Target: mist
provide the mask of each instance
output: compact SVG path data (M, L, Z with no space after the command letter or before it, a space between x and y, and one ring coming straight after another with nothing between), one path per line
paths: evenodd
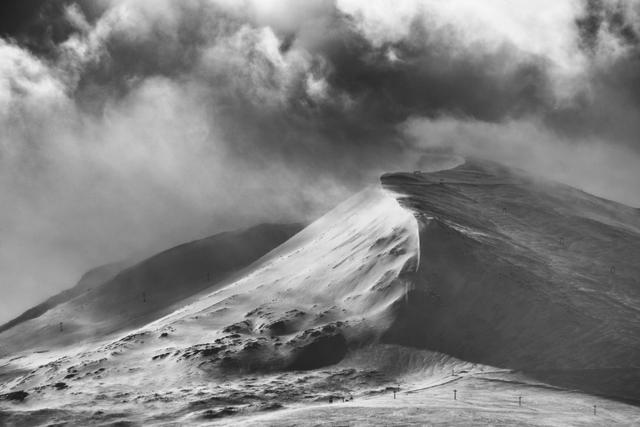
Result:
M293 1L167 0L98 0L86 2L62 1L34 5L22 15L23 25L3 25L0 52L0 277L4 293L0 306L0 321L7 320L47 297L74 284L86 269L113 261L136 260L176 244L219 232L263 222L310 221L364 186L375 184L381 172L415 169L423 156L442 151L484 157L517 166L626 204L640 205L638 158L640 92L627 89L639 86L638 36L640 29L640 3L607 1L527 2L498 1L482 8L472 1L408 1L390 8L390 1L315 0L302 3Z

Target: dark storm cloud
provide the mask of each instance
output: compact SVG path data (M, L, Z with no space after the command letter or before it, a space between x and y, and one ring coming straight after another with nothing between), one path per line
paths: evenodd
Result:
M198 85L202 109L215 120L229 150L252 167L264 168L274 164L310 176L331 174L351 188L358 188L381 157L401 157L392 141L395 136L394 126L413 107L400 105L405 101L398 99L393 101L396 105L387 107L377 102L376 111L371 110L373 97L354 88L341 85L348 66L360 67L349 71L362 74L375 63L344 64L346 56L370 56L380 54L365 39L350 28L346 17L334 11L327 25L340 32L342 41L353 49L341 52L334 46L322 44L308 49L298 44L298 35L287 28L276 28L265 36L262 25L248 18L243 20L208 2L197 1L174 7L178 18L169 29L162 18L150 17L145 32L132 38L128 32L117 29L109 33L100 56L83 69L74 94L75 100L86 110L100 116L105 106L125 96L150 77L160 77ZM285 87L281 87L283 70L276 63L297 55L301 70L292 70ZM327 92L315 98L307 91L308 78L327 79ZM271 35L277 43L282 58L268 57L260 46ZM203 60L209 50L220 50L220 54L211 60ZM405 109L403 116L390 117L391 108Z
M370 170L355 165L372 165L381 158L398 158L402 156L401 136L395 127L413 115L429 117L449 115L494 122L533 113L549 106L551 94L544 59L519 51L518 47L506 42L497 50L477 55L458 54L445 35L433 32L416 15L406 38L377 45L356 28L353 17L339 10L329 1L313 5L321 13L312 17L315 25L308 27L283 24L277 21L269 27L277 41L281 61L301 54L304 69L295 72L286 88L279 87L277 66L257 48L265 22L249 13L237 15L214 3L203 1L190 1L171 8L172 23L168 25L164 15L145 15L146 32L132 37L127 30L116 29L109 33L100 56L84 68L75 92L75 101L96 114L115 97L125 96L148 76L161 76L176 80L195 80L203 83L205 107L220 119L218 124L231 150L257 163L282 161L291 169L314 167L311 173L328 170L340 175L341 181L360 183ZM230 58L220 57L203 67L202 62L207 49L227 43L241 32L257 39L238 43L227 52ZM282 98L272 107L254 90L256 85L276 91ZM310 94L308 86L310 78L324 87L317 97ZM232 66L236 56L243 58Z
M321 124L327 119L330 128L336 128L335 120L342 119L347 130L358 125L365 132L371 123L394 125L415 114L422 114L432 117L443 114L456 114L482 120L495 121L536 111L549 105L550 90L544 60L533 55L522 54L517 47L506 43L497 51L477 56L453 55L445 40L433 40L426 25L417 19L412 25L408 37L400 42L376 46L355 28L350 17L331 8L320 31L331 31L330 35L312 34L319 42L312 46L296 43L297 33L274 27L283 55L293 48L303 49L314 57L311 72L326 79L332 95L348 97L351 102L347 110L339 103L310 100L304 90L304 81L299 81L296 89L287 94L287 103L281 111L285 114L313 115L312 119ZM143 37L132 40L116 32L106 41L106 50L101 60L86 69L79 92L87 85L122 87L138 78L156 74L173 77L189 72L197 63L203 47L236 33L243 24L258 28L262 23L236 19L216 5L205 2L193 2L179 8L180 20L169 33L161 21L151 23L152 29ZM205 76L211 85L221 86L235 76L210 70L215 76ZM250 102L241 91L231 96ZM394 61L389 58L390 51L397 57ZM243 112L248 105L244 102L240 108Z
M613 144L623 144L640 151L640 142L638 138L640 131L640 124L637 119L640 109L640 59L635 54L624 58L617 59L603 68L598 67L592 70L587 77L589 81L589 90L576 96L573 103L569 106L546 112L546 123L561 134L574 138L582 138L596 136L607 139Z
M19 44L41 55L49 55L56 50L56 46L78 30L68 19L67 8L73 4L89 22L95 22L107 8L107 2L95 1L53 0L8 0L0 3L0 37L16 40Z
M393 125L412 115L418 114L430 117L446 114L465 116L480 120L495 121L532 112L547 105L549 89L543 61L533 56L523 59L518 56L517 48L506 45L498 51L477 57L465 56L452 56L447 47L436 42L430 44L427 29L417 22L408 39L396 44L375 48L361 35L349 33L349 38L339 46L332 46L327 49L325 56L331 65L331 71L328 80L333 87L346 93L356 101L356 107L362 122L373 120ZM389 51L398 58L393 61L388 58Z
M310 71L326 79L331 95L348 97L350 104L347 110L341 104L308 99L301 80L297 90L288 92L288 104L281 109L284 114L314 115L313 120L322 124L325 118L333 130L343 119L346 132L353 137L360 126L365 134L371 123L394 125L413 115L436 116L450 114L485 121L497 121L551 109L552 96L545 58L519 51L518 46L506 41L500 49L476 55L452 53L451 40L436 36L418 16L413 19L407 37L377 46L353 24L353 17L340 11L332 2L311 2L324 16L315 19L323 23L311 37L317 41L311 46L298 42L298 31L312 31L271 22L271 27L279 39L281 53L285 55L292 49L301 48L313 56L312 61L322 63ZM199 60L203 48L235 33L245 24L255 29L266 24L249 12L245 14L232 13L216 3L202 0L182 2L171 8L176 22L170 27L163 18L147 12L145 24L151 26L144 34L131 37L126 30L115 30L104 40L104 49L97 60L85 66L75 92L82 102L126 94L142 78L159 75L177 79L191 73ZM637 46L637 36L623 3L588 0L584 12L574 19L582 47L589 52L596 50L603 34L610 35L631 46ZM66 18L65 9L72 1L30 1L18 5L17 20L4 31L23 39L48 37L48 43L58 44L76 31ZM594 72L593 79L614 92L634 81L637 55L631 55ZM558 111L559 122L580 121L585 102L584 97L577 96L573 107ZM78 2L81 11L91 23L103 14L106 3ZM224 85L229 77L224 69L214 77L204 76L211 85ZM241 111L253 100L241 99ZM246 93L236 92L227 97L242 98Z
M1 3L0 8L0 36L21 39L32 37L38 34L42 35L47 32L52 36L59 40L57 29L61 26L66 26L62 24L63 8L64 2L59 0L24 0L20 1L6 1Z
M596 136L607 140L612 144L622 144L640 152L640 124L637 119L640 109L640 4L636 2L593 0L587 0L584 12L576 20L580 47L585 53L589 66L585 71L583 87L577 92L571 104L547 111L545 119L547 124L562 134L574 138L588 138Z
M197 64L204 48L219 38L228 37L239 30L242 23L216 5L206 1L184 1L171 6L171 13L176 14L176 18L164 16L154 16L153 12L148 10L139 17L146 28L141 32L132 36L130 27L116 28L107 34L98 56L83 69L74 95L78 101L93 108L97 113L110 98L124 96L146 77L159 76L170 78L180 78L190 73Z
M600 0L585 0L585 6L584 13L576 19L576 24L580 39L581 46L590 53L595 53L599 47L602 35L605 34L610 35L617 39L624 44L632 46L636 46L639 40L637 31L634 27L634 17L629 15L627 7L637 8L636 4L631 3L618 0L614 1Z

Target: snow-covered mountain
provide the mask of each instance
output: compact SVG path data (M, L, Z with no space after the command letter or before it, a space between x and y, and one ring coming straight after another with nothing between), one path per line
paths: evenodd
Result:
M296 224L263 224L243 231L226 232L175 247L129 267L123 263L111 264L94 269L85 274L76 286L53 297L0 327L1 338L0 356L11 354L24 349L36 350L50 350L60 345L73 345L88 339L99 339L108 334L142 325L174 309L174 305L184 304L186 298L192 297L203 290L223 286L236 274L266 253L286 240L303 227Z
M299 226L266 225L177 247L117 273L112 269L8 325L0 334L0 423L38 425L52 422L157 424L180 423L313 424L321 422L380 424L401 423L614 424L640 420L640 211L488 162L468 161L456 168L432 173L398 173L382 176L381 183L362 191L298 233Z

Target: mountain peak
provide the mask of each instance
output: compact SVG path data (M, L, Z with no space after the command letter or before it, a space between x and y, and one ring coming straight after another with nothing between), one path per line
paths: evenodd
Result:
M292 237L282 234L282 243L248 266L161 311L149 312L145 320L89 341L40 354L42 343L28 340L23 352L3 360L12 375L0 391L33 393L43 390L38 398L55 405L60 394L81 393L87 402L97 402L96 379L107 383L109 405L133 421L142 415L123 402L121 384L134 382L140 385L126 390L128 397L144 404L145 414L186 423L205 416L204 405L226 402L214 416L233 416L242 408L257 414L272 392L296 406L307 399L322 399L338 390L364 398L402 381L418 390L455 380L458 388L481 389L496 400L505 383L528 389L543 380L548 401L564 396L560 390L571 389L621 399L640 400L640 338L640 293L636 281L640 274L640 216L636 210L591 196L578 190L488 162L472 160L445 171L385 174L379 186L363 190ZM150 300L176 287L189 286L190 276L201 278L212 260L200 262L192 244L165 252L115 276L113 286L137 290L136 279L145 270ZM59 333L46 314L22 324L19 337L13 328L0 334L4 344L28 336ZM231 242L226 234L215 258L226 262ZM170 414L152 406L157 395L173 404ZM109 292L97 292L84 304L104 305ZM64 306L71 319L78 304ZM48 391L47 385L63 383L64 389ZM253 391L240 396L238 389ZM501 376L489 381L488 374Z

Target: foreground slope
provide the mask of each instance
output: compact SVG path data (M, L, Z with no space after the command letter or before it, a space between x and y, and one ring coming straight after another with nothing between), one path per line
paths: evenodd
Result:
M84 342L40 354L33 345L0 360L1 393L5 393L0 422L38 425L53 421L89 424L115 422L154 424L231 422L261 425L272 423L314 424L316 416L339 423L355 421L381 425L394 422L495 423L602 425L640 420L640 408L606 398L638 399L636 371L640 332L637 258L640 253L640 217L637 210L599 199L568 187L532 179L525 174L487 163L469 162L452 170L429 174L393 174L382 177L382 186L359 193L233 277L203 291L166 312L153 314L153 321L92 343ZM163 288L172 289L190 281L191 272L167 266ZM526 406L514 409L517 396L525 396ZM399 387L401 395L394 400L390 390ZM97 293L93 302L97 308L104 295ZM459 393L456 402L450 403L453 390ZM341 403L327 404L332 395ZM341 402L352 395L356 401Z

